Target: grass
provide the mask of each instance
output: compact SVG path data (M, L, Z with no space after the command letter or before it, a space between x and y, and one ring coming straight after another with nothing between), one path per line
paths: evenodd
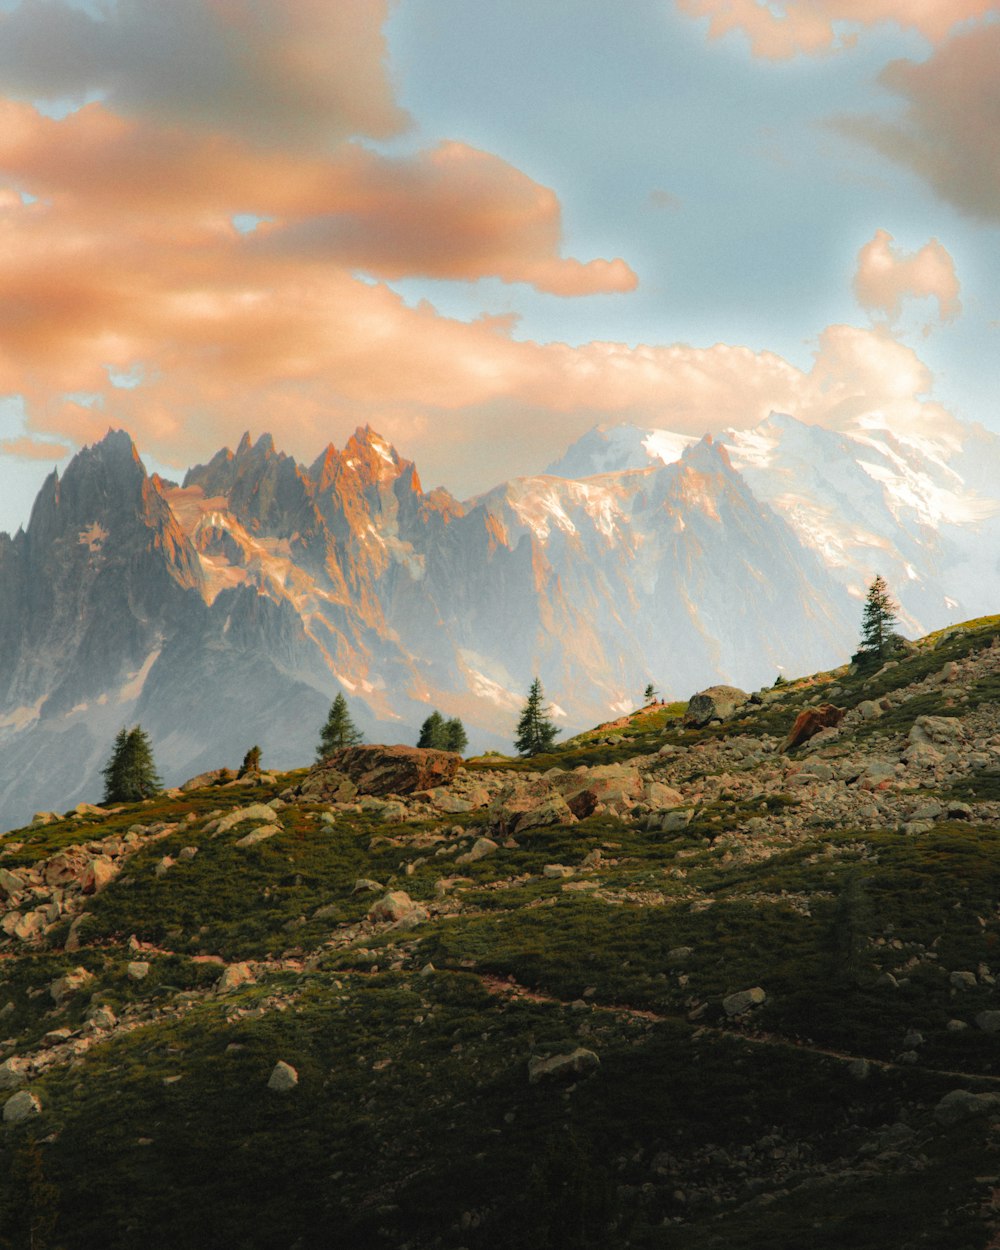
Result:
M963 1250L989 1241L985 1203L996 1166L988 1117L942 1128L932 1108L953 1087L1000 1089L997 1038L974 1026L979 1012L1000 1009L993 972L1000 972L1000 830L948 821L920 836L836 827L742 836L731 831L761 810L759 800L730 796L700 805L687 829L667 836L609 816L528 831L472 865L455 861L485 829L483 813L403 825L293 802L279 813L282 832L250 848L236 848L243 826L216 838L204 830L213 812L272 799L291 779L246 790L210 788L86 821L73 818L8 836L24 845L1 861L17 868L76 844L162 823L166 834L130 856L120 876L87 902L81 949L6 947L0 960L0 1060L60 1043L53 1030L80 1031L91 1008L106 1003L127 1027L34 1077L44 1114L0 1131L0 1246L77 1250L222 1245L254 1250L370 1247L374 1250L722 1250L789 1250L796 1246ZM788 684L780 701L730 725L689 731L678 723L679 704L592 732L530 761L480 760L470 766L534 771L608 762L735 734L780 736L813 699L851 706L927 674L995 638L1000 618L990 618L916 652L882 675L840 672ZM354 888L361 877L409 894L433 913L415 928L373 927L365 918L376 893ZM530 1083L528 1060L581 1048L599 1055L599 1068L575 1080ZM858 734L902 733L917 714L949 714L944 688L912 697ZM249 986L218 995L219 967L201 956L271 961ZM1000 772L973 773L944 798L1000 798ZM53 979L82 966L94 979L59 1005L48 991ZM759 985L767 1000L746 1017L728 1018L722 999ZM286 1095L266 1088L277 1059L295 1066L300 1083ZM198 853L157 876L156 864L192 845ZM796 797L767 795L768 812L795 810ZM961 710L1000 698L985 682ZM957 969L978 974L971 989L950 984ZM150 964L142 981L127 972L133 959ZM551 863L574 869L569 878L544 876Z

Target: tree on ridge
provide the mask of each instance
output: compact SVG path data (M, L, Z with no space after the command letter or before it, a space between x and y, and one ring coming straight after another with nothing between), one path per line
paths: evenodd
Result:
M560 731L551 721L544 706L544 696L540 679L536 676L530 688L527 700L518 723L515 747L521 756L532 756L551 749L555 738Z

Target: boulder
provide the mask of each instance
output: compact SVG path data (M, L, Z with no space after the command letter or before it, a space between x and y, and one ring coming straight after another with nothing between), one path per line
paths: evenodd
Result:
M6 1102L3 1109L3 1119L5 1123L16 1123L41 1113L42 1107L40 1099L37 1095L26 1090L22 1090L12 1095Z
M252 970L246 962L238 962L226 967L216 984L216 992L220 994L230 992L243 986L254 982L255 978Z
M468 852L458 856L455 862L459 864L466 864L476 862L494 853L498 848L498 844L490 838L479 837Z
M87 895L99 893L118 875L119 867L109 857L101 855L95 857L88 862L80 878L80 884L82 892Z
M150 969L150 964L146 961L130 961L126 967L126 973L129 979L135 981L142 981L148 976Z
M730 719L749 699L748 693L736 687L724 685L710 687L692 696L689 700L683 719L684 725L692 727L702 727L713 721L724 721Z
M349 803L358 795L358 786L345 774L328 761L312 768L297 789L297 794L314 802Z
M766 992L760 986L732 994L723 999L722 1005L726 1015L731 1017L739 1015L763 1003L766 999Z
M213 831L212 836L217 837L227 832L239 824L252 821L259 823L272 824L274 820L274 810L265 804L252 804L245 807L236 809L220 819Z
M1000 1095L993 1093L976 1093L963 1089L956 1089L943 1096L934 1109L935 1119L942 1125L949 1126L967 1119L1000 1111Z
M15 1089L26 1082L31 1071L32 1065L29 1059L11 1056L0 1065L0 1090L6 1090Z
M228 769L219 768L201 773L185 781L179 788L182 793L211 786L225 779L228 775Z
M644 781L637 768L629 765L597 765L579 773L559 770L558 775L552 777L552 783L564 799L572 814L579 819L584 819L595 811L599 805L618 813L628 810L643 799Z
M238 848L247 848L272 837L281 831L281 826L276 824L268 824L260 826L237 840L234 845Z
M580 1047L571 1052L546 1058L534 1056L529 1060L528 1069L530 1083L534 1084L547 1080L567 1080L584 1075L597 1069L600 1065L600 1060L597 1054L590 1050Z
M954 717L945 717L924 715L917 718L909 731L908 740L911 746L926 744L933 746L954 746L965 742L966 734L960 718Z
M284 1061L278 1060L271 1073L267 1085L268 1089L281 1093L288 1092L297 1086L299 1078L296 1069Z
M299 788L299 793L326 797L323 775L333 772L348 778L356 787L357 793L371 795L405 794L432 789L448 784L455 776L463 760L458 753L398 745L387 746L365 744L340 749L311 770Z
M563 797L557 793L553 793L541 803L522 814L513 824L513 833L518 834L530 829L557 825L568 825L576 823L577 819Z
M93 974L83 967L77 967L52 982L49 987L50 995L57 1006L61 1006L65 1000L81 989L93 982L94 978Z
M975 1018L975 1023L980 1030L987 1033L1000 1033L1000 1011L996 1010L986 1010L977 1014Z
M827 703L802 711L797 717L789 734L781 748L785 752L790 751L801 745L825 729L834 728L840 725L846 714L846 709L840 708L832 704Z
M404 891L389 891L368 910L369 919L392 923L415 922L426 919L428 915L426 909L416 902Z

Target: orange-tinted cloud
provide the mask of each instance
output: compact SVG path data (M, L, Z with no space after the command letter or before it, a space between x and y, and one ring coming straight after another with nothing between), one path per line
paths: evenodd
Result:
M842 118L836 125L852 136L868 142L886 156L910 168L928 182L945 199L972 216L994 221L1000 219L1000 96L996 90L1000 58L1000 25L993 24L953 37L922 64L900 59L887 66L879 81L907 102L907 110L898 124L874 118Z
M249 264L276 256L330 263L392 279L414 275L461 280L492 276L565 296L632 290L638 279L622 259L583 262L560 257L561 210L557 195L496 156L453 141L406 158L388 158L349 143L324 158L256 149L234 139L122 119L96 103L61 121L46 119L29 106L0 101L0 167L20 189L48 201L62 216L93 225L112 215L152 246L169 235L189 242L200 236L233 236L232 215L248 213L271 219L265 229L241 244Z
M913 29L935 43L942 41L961 22L1000 10L999 0L786 0L779 13L765 0L676 0L679 11L694 17L709 17L709 38L717 39L736 29L748 36L753 54L766 59L785 59L802 54L820 54L851 43L856 39L856 30L840 35L836 24L843 23L855 28L891 22L905 29Z
M860 250L854 282L854 290L860 304L871 312L883 313L890 320L896 320L901 314L904 299L930 297L937 301L939 318L943 321L953 319L961 312L960 287L951 255L936 238L931 240L916 252L908 254L893 246L893 236L880 228L871 241Z
M0 91L24 99L101 97L117 113L240 135L256 142L326 149L352 134L385 139L408 125L407 114L396 104L387 68L383 27L391 0L162 0L115 0L96 18L65 0L23 0L13 12L0 16Z
M0 454L22 459L49 461L59 461L68 456L70 448L66 445L33 438L28 435L14 438L0 440Z

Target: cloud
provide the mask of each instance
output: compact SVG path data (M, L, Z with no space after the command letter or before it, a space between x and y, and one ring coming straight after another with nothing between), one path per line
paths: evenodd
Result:
M68 456L70 450L67 445L33 438L29 436L0 440L0 454L22 459L50 461L59 461Z
M389 138L408 126L408 116L396 103L387 67L383 28L391 0L140 0L112 0L97 18L66 0L23 0L13 12L0 16L0 90L22 99L102 98L115 112L213 130L223 129L256 142L327 149L349 135Z
M1000 25L991 25L953 37L922 64L900 59L889 64L879 78L883 85L906 101L907 109L899 123L873 118L841 118L835 123L840 130L875 147L882 154L911 169L933 187L939 195L970 216L995 222L1000 219L1000 99L997 89L997 74L1000 63Z
M779 13L765 0L676 0L678 10L690 16L709 19L709 37L716 40L736 29L748 37L753 54L764 59L781 60L804 54L816 55L850 45L855 41L857 29L891 21L904 29L913 29L932 42L940 43L959 23L1000 11L998 0L786 0ZM851 28L846 34L838 31L837 24L844 24Z
M906 253L893 246L893 236L880 228L869 243L860 250L854 282L854 290L859 303L870 312L880 312L893 321L900 317L904 299L929 297L937 300L939 320L946 321L955 318L961 312L960 287L951 254L934 238L915 253Z
M189 241L214 235L226 247L234 231L233 216L250 213L269 220L243 245L247 264L279 257L335 264L390 279L413 275L468 280L490 275L566 297L634 289L637 277L622 259L581 261L560 257L561 209L557 195L498 157L453 141L402 159L385 157L348 142L326 157L258 150L225 135L206 135L119 118L96 103L59 122L44 117L28 105L0 101L0 168L21 189L52 204L56 218L97 227L109 214L155 248L158 237Z

